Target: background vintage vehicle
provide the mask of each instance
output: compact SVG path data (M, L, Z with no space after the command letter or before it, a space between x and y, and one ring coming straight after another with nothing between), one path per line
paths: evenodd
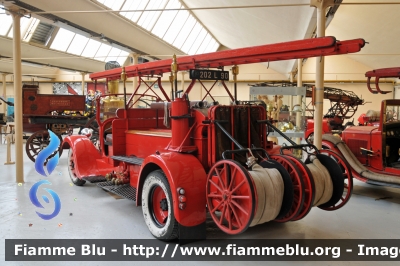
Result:
M380 110L371 110L359 117L359 126L353 126L348 128L342 132L342 139L326 135L323 136L323 145L328 148L343 155L351 166L351 171L356 178L364 182L371 184L398 187L400 186L400 123L399 118L400 104L400 100L387 99L381 102ZM375 70L367 72L368 81L367 85L369 90L373 93L389 93L386 91L382 91L379 87L379 78L394 77L392 78L400 77L400 68L396 67ZM371 78L375 76L375 88L371 88Z

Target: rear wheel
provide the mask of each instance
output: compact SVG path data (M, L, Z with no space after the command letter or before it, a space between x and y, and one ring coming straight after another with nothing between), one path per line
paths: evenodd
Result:
M172 240L178 238L178 223L175 218L171 192L169 184L164 174L160 170L150 173L146 178L143 186L142 195L142 209L145 222L153 236L158 239L167 240Z
M68 158L68 169L71 181L76 185L79 186L85 185L86 181L78 178L75 171L75 162L73 156L73 152L72 148L69 149Z

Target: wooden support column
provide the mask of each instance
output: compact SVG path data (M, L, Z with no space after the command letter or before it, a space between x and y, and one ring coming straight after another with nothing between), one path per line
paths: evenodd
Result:
M138 54L133 54L129 55L131 56L133 61L132 63L133 65L137 65L138 64L138 60L139 56ZM136 76L134 77L133 78L132 84L133 86L133 91L132 91L133 93L136 89L138 85L138 77ZM138 97L136 96L133 97L133 102L137 102L136 101ZM138 106L138 102L133 106L136 107Z
M322 149L322 127L323 111L324 77L324 56L320 56L322 57L316 58L316 72L315 95L314 128L314 144L318 149ZM317 37L325 37L326 8L334 5L334 0L310 0L310 6L313 6L317 8Z
M302 113L304 113L304 112L302 104L302 95L297 95L296 102L296 103L298 106L302 111L303 112L296 112L296 126L300 128L301 124ZM297 79L297 87L301 87L303 86L302 81L302 59L297 59L298 66ZM301 140L300 138L296 138L296 143L299 144L300 144Z
M23 128L22 97L22 77L21 50L21 43L20 22L21 18L25 13L25 11L20 9L9 11L13 19L13 63L14 85L14 112L15 132L15 136L16 176L16 183L24 183L23 155Z
M289 113L291 117L293 113L293 95L290 95L289 98ZM290 72L290 82L293 83L294 81L294 73L292 72Z
M7 99L6 96L7 96L6 93L6 78L7 74L3 73L2 76L2 96L5 100ZM6 113L7 106L4 102L2 105L2 113Z
M85 86L86 82L85 81L85 77L86 73L85 72L81 72L81 76L82 76L81 80L82 88L82 95L85 95Z

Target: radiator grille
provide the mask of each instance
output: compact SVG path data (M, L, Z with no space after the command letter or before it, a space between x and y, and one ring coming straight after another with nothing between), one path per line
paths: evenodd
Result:
M354 139L348 139L346 142L346 143L351 151L358 157L361 157L360 151L361 152L360 148L369 149L367 146L368 146L368 141L364 140Z

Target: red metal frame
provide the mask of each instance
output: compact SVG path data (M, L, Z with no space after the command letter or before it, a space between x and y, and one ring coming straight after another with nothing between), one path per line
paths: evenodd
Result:
M379 86L379 82L380 78L400 78L400 67L394 67L392 68L386 68L378 69L366 72L365 75L368 79L367 80L367 86L369 91L374 94L378 94L379 93L384 94L392 92L393 91L382 91ZM371 78L375 76L375 88L371 88Z

